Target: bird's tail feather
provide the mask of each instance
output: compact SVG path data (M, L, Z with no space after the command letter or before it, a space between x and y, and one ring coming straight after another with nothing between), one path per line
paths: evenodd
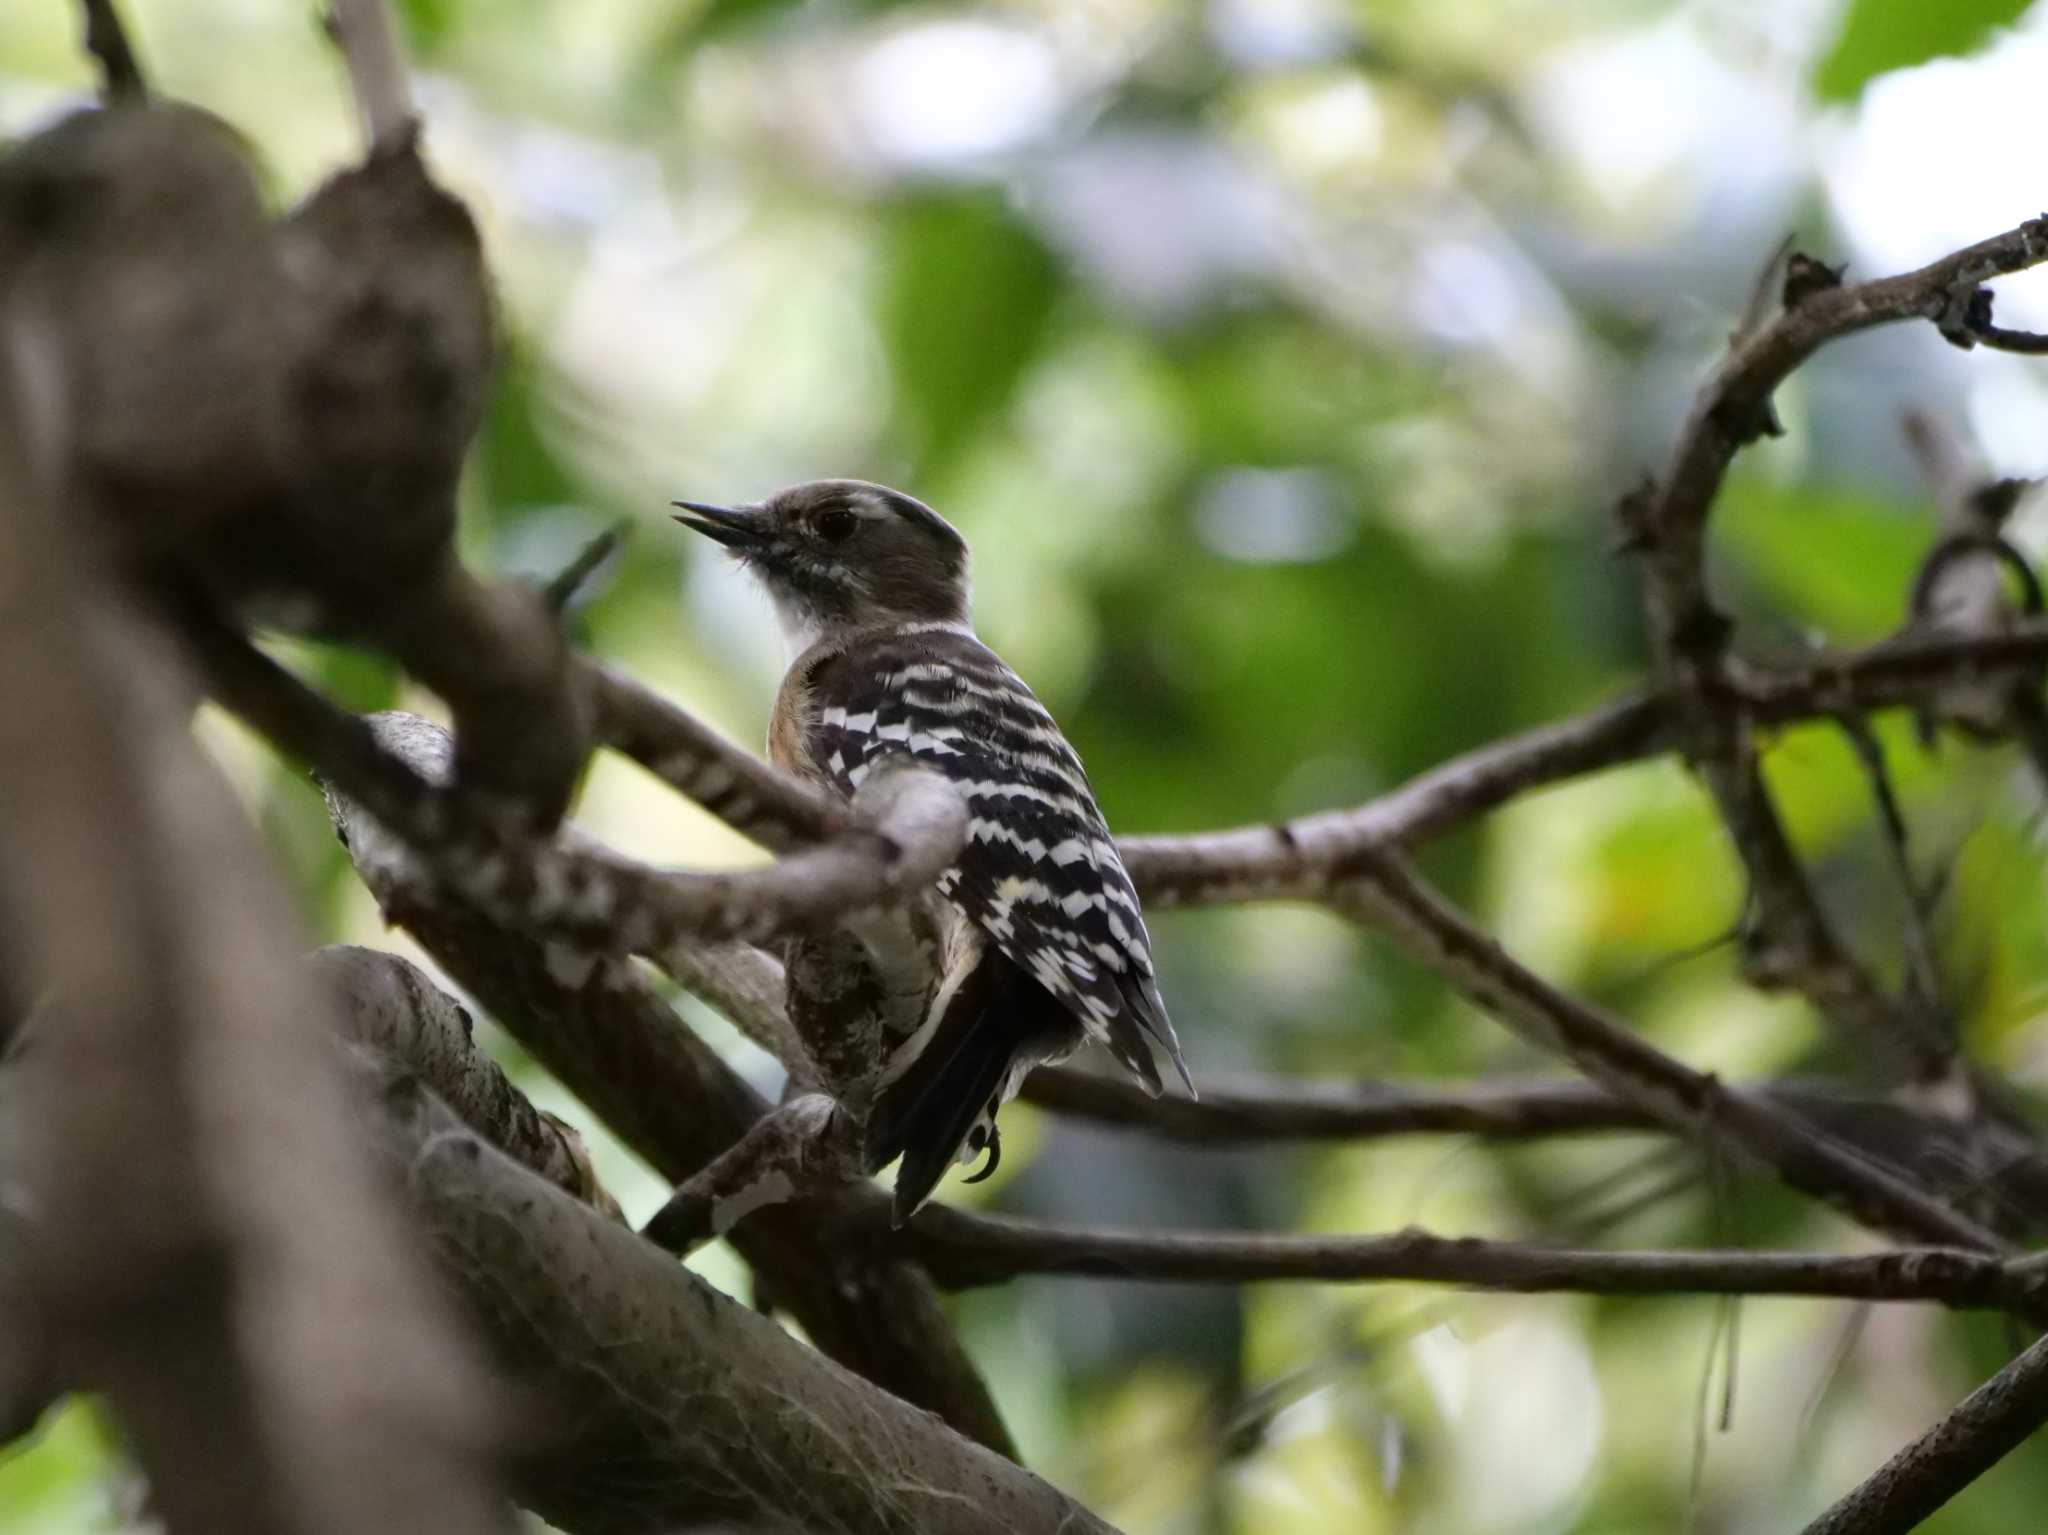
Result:
M1186 1065L1177 1038L1152 977L1141 972L1127 972L1117 977L1126 1012L1112 1024L1112 1052L1140 1081L1149 1095L1157 1097L1165 1090L1152 1056L1154 1045L1165 1055L1180 1079L1190 1099L1200 1098Z
M903 1157L895 1182L893 1221L900 1226L927 1200L979 1120L992 1110L1019 1055L1059 1009L1054 1000L998 952L987 951L955 991L929 1042L902 1074L883 1088L870 1113L865 1152L870 1170L878 1170L899 1154Z

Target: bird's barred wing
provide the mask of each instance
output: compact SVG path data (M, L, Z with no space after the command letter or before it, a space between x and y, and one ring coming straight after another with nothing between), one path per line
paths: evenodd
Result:
M871 640L827 661L812 677L806 754L849 794L879 758L900 752L954 781L968 803L968 841L957 864L941 877L938 889L988 935L1002 953L1035 978L1152 1090L1160 1090L1150 1044L1163 1048L1184 1080L1187 1074L1154 979L1150 947L1136 895L1093 797L1082 766L1047 711L1006 665L971 636L947 629Z

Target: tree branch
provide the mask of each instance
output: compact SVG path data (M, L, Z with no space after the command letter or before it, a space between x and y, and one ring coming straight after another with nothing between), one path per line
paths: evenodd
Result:
M764 869L711 874L652 870L591 844L562 849L478 815L460 793L432 783L403 753L448 760L453 748L439 728L405 715L365 721L336 707L230 629L189 614L183 629L211 694L285 753L311 764L329 785L410 847L383 845L377 856L395 859L407 876L440 879L482 909L513 925L547 934L587 952L659 955L702 939L758 938L803 925L824 925L925 886L951 862L965 833L965 808L957 793L930 774L912 771L877 776L867 802L881 817L872 823L858 817L832 841L796 853ZM347 818L366 833L360 812Z
M2048 1299L2048 1273L2037 1260L2000 1258L1956 1248L1912 1248L1854 1255L1732 1251L1603 1251L1442 1236L1412 1228L1384 1236L1315 1236L1237 1232L1159 1231L1060 1224L977 1214L935 1204L920 1212L907 1229L906 1246L943 1286L958 1289L1000 1283L1024 1274L1065 1274L1136 1280L1238 1283L1268 1281L1368 1282L1405 1281L1514 1293L1797 1295L1888 1302L1936 1302L1960 1309L2029 1309Z
M396 954L338 944L317 951L307 963L338 1004L345 1037L420 1076L465 1125L544 1180L616 1219L618 1205L599 1185L582 1140L572 1127L536 1108L474 1040L469 1012L412 964Z
M1670 1132L1673 1126L1598 1084L1574 1078L1504 1078L1417 1088L1390 1082L1309 1081L1254 1077L1199 1080L1200 1101L1173 1096L1152 1099L1133 1083L1079 1068L1041 1068L1027 1079L1021 1097L1050 1111L1206 1149L1294 1141L1349 1141L1407 1134L1461 1134L1497 1139L1616 1133ZM1972 1209L2002 1233L2018 1240L2048 1229L2048 1157L2033 1134L1993 1131L1909 1104L1851 1094L1830 1083L1780 1079L1737 1087L1872 1160L1896 1164L1933 1193Z
M417 131L403 54L387 0L330 0L326 26L344 58L367 147L372 154L408 145Z
M549 1520L585 1535L629 1535L719 1521L875 1535L1062 1535L1110 1528L1052 1486L823 1358L772 1321L726 1297L652 1247L456 1128L431 1096L398 1083L385 1099L412 1202L444 1271L458 1284L532 1412L513 1467L521 1499Z
M1397 789L1359 807L1315 813L1285 822L1177 837L1151 836L1118 839L1128 872L1148 903L1183 905L1255 899L1313 899L1327 890L1332 870L1362 849L1419 842L1496 808L1521 792L1658 752L1666 747L1666 703L1657 697L1638 695L1475 749L1423 773Z
M362 839L348 838L360 873L390 920L405 927L515 1038L671 1184L681 1185L742 1138L771 1107L679 1020L639 967L616 959L588 959L493 921L440 886L407 878L392 861L363 857ZM863 1186L822 1201L761 1210L732 1230L731 1240L775 1304L788 1310L823 1351L905 1399L929 1409L978 1441L1010 1454L1010 1440L982 1381L959 1344L926 1277L861 1235L860 1208L887 1209L880 1191Z
M595 660L585 660L584 671L596 705L598 738L744 835L774 852L807 845L838 835L849 824L845 804L783 772L727 740L683 710L624 673Z
M1333 871L1361 850L1418 845L1527 793L1588 773L1649 758L1671 749L1677 739L1678 689L1631 696L1466 752L1359 806L1315 813L1289 821L1179 836L1134 836L1118 841L1128 869L1149 905L1196 905L1255 899L1318 899L1328 889ZM1994 634L1967 636L1909 634L1867 648L1758 665L1730 657L1723 674L1699 683L1715 704L1755 726L1783 726L1842 714L1914 706L1961 681L2006 675L2017 678L2048 663L2048 621L2033 620Z
M1471 750L1362 805L1266 824L1179 836L1129 836L1118 839L1127 867L1149 905L1191 905L1253 899L1317 899L1328 889L1332 871L1362 849L1417 845L1502 806L1524 792L1668 751L1674 743L1679 692L1667 690L1630 696ZM760 844L777 851L829 838L845 827L845 808L741 749L635 680L591 661L585 667L597 706L599 738ZM1857 651L1815 655L1762 667L1731 659L1725 674L1709 682L1720 704L1757 725L1778 725L1915 704L1960 679L2026 671L2048 663L2048 621L2036 620L1999 634L1968 637L1910 635Z
M1889 1168L1837 1142L1798 1117L1753 1094L1728 1088L1710 1075L1697 1073L1643 1041L1618 1020L1554 988L1515 962L1491 938L1473 926L1395 854L1365 854L1354 861L1352 879L1333 897L1332 906L1386 932L1406 951L1528 1043L1569 1060L1583 1072L1680 1134L1706 1135L1855 1218L1906 1238L2003 1254L2010 1250L2003 1238Z
M142 1463L167 1525L182 1530L491 1532L506 1518L484 1463L491 1397L356 1141L331 1050L302 1024L317 1011L238 805L189 740L161 635L137 633L120 595L78 557L52 512L37 504L10 448L27 364L14 351L0 359L0 560L0 846L0 944L24 989L49 999L8 1065L34 1085L18 1094L8 1182L55 1379L105 1394ZM17 311L10 344L31 328Z
M1660 645L1682 653L1694 648L1702 619L1713 611L1706 588L1702 544L1708 516L1732 458L1750 438L1760 411L1783 380L1827 342L1875 326L1917 319L1939 322L1957 300L1993 277L2023 270L2048 260L2048 219L2036 219L1905 274L1858 284L1815 288L1734 345L1696 399L1657 492L1652 516L1655 538L1644 552L1653 624Z
M1199 1099L1169 1095L1153 1098L1134 1082L1085 1069L1065 1066L1039 1069L1025 1080L1022 1099L1062 1115L1200 1145L1227 1146L1285 1141L1345 1141L1413 1134L1461 1134L1503 1139L1598 1133L1639 1133L1669 1128L1638 1106L1596 1083L1576 1077L1507 1077L1422 1086L1379 1080L1317 1080L1253 1075L1199 1078ZM1753 1083L1744 1088L1805 1116L1847 1121L1852 1116L1871 1116L1894 1135L1914 1126L1934 1129L1944 1125L1891 1102L1846 1094L1828 1084L1779 1081Z
M1020 1096L1029 1103L1061 1114L1207 1148L1286 1141L1356 1140L1408 1134L1465 1134L1504 1138L1599 1132L1639 1132L1663 1128L1659 1121L1600 1086L1577 1078L1501 1079L1419 1088L1386 1081L1309 1081L1277 1077L1199 1078L1199 1099L1174 1095L1150 1096L1135 1082L1078 1067L1039 1068L1026 1079Z
M2048 1338L2042 1338L1972 1394L1947 1417L1891 1459L1873 1475L1804 1528L1803 1535L1898 1535L1913 1529L2048 1422Z
M1678 691L1680 748L1712 795L1750 879L1753 919L1745 928L1744 967L1755 985L1796 990L1853 1039L1884 1050L1918 1079L1939 1080L1954 1067L1954 1046L1941 1024L1890 997L1845 945L1806 877L1771 799L1746 722L1715 706L1715 681L1724 668L1731 625L1713 608L1705 574L1705 535L1709 512L1735 454L1770 425L1770 394L1795 368L1827 341L1879 324L1914 318L1943 322L1986 278L2048 261L2048 219L2039 219L1903 276L1845 287L1811 262L1777 317L1739 332L1719 368L1700 391L1661 481L1623 497L1621 515L1643 569L1645 605L1657 664Z
M100 66L102 78L102 98L109 103L140 103L148 98L146 81L112 0L82 0L85 47Z

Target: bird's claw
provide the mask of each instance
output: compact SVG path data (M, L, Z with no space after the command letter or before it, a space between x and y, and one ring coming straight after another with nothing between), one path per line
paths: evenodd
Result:
M977 1126L969 1135L969 1146L976 1156L986 1151L987 1159L980 1169L963 1180L967 1184L979 1183L991 1177L997 1170L1001 1158L1000 1135L998 1127L992 1123L985 1127Z

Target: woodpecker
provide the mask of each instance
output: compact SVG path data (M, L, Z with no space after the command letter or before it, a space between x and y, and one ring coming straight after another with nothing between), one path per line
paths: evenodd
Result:
M767 749L774 763L843 797L852 795L880 759L899 753L955 783L969 808L968 838L959 859L936 883L947 910L939 980L924 1026L890 1053L869 1115L865 1150L870 1172L901 1156L892 1207L899 1225L927 1200L950 1163L987 1152L986 1178L1001 1153L994 1116L1036 1064L1064 1059L1089 1038L1102 1043L1155 1097L1163 1090L1153 1051L1163 1051L1191 1095L1194 1091L1158 989L1140 906L1077 755L1030 688L973 633L969 612L968 545L950 524L916 497L865 481L838 479L799 484L757 503L729 507L677 501L678 521L717 542L753 574L772 599L791 657L772 712Z

